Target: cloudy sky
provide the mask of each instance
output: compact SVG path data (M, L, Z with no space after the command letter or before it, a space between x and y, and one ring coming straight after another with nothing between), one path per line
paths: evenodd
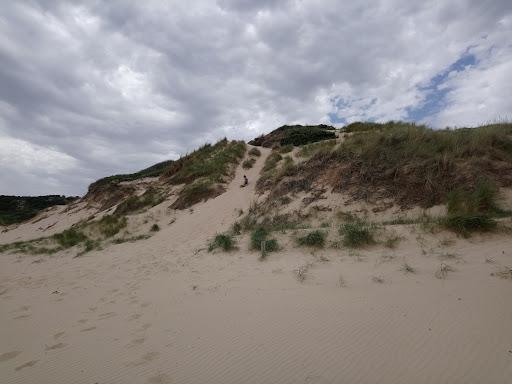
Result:
M471 126L512 117L512 0L397 0L363 1L297 0L81 1L0 1L0 194L36 195L41 194L84 195L89 183L102 176L139 170L154 163L186 153L201 144L225 137L247 139L286 123L330 123L340 126L350 121L404 119L427 123L434 127Z

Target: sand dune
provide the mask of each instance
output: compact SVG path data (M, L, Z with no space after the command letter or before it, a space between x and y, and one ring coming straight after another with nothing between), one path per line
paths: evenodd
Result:
M238 252L206 252L207 241L216 233L226 230L257 197L254 187L267 151L251 170L238 169L225 194L195 206L192 211L167 212L168 201L150 210L163 229L147 240L110 246L75 259L64 253L48 256L2 254L0 260L0 375L2 383L344 383L509 383L512 376L512 331L511 280L494 274L512 265L512 238L506 234L476 236L467 240L443 233L448 240L441 244L439 235L420 233L411 226L395 226L404 239L396 249L374 247L356 252L328 249L311 252L297 247L283 235L285 249L260 262L257 254L247 251L248 237L241 237ZM1 243L32 236L35 227L57 220L62 225L63 212L55 209L48 218L0 235ZM437 279L436 274L443 262L454 269ZM295 271L305 265L305 280L299 282ZM250 180L249 187L239 188L244 172ZM407 273L402 270L404 262L414 267L414 272ZM78 220L86 214L83 210L68 220Z

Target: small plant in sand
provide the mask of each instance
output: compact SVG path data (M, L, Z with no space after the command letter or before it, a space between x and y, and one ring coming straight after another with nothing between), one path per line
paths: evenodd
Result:
M355 221L343 224L340 229L340 232L343 236L343 245L350 247L361 247L366 245L370 245L375 243L374 237L374 233L376 229L375 225L367 223L361 220L357 220Z
M338 280L338 286L344 288L347 286L346 282L342 275L340 273Z
M217 234L214 238L209 244L208 249L209 253L215 249L220 248L225 251L229 251L235 249L235 241L231 235L227 234Z
M310 263L299 266L296 270L294 270L297 280L302 283L303 282L306 280L307 274L312 264Z
M449 265L444 263L441 263L440 267L436 270L435 275L436 278L441 279L445 279L447 276L449 272L451 272L455 271L455 269Z
M158 224L154 223L151 227L150 230L151 232L155 232L160 231L160 228Z
M263 227L259 227L254 230L251 234L250 245L250 249L257 250L261 252L261 259L265 258L269 252L277 251L279 247L276 239L267 239L270 233L267 229Z
M391 234L385 238L383 243L385 247L392 249L395 249L398 245L398 244L402 239L402 237L395 234Z
M319 248L323 248L325 244L325 241L327 234L325 231L316 230L311 232L310 232L304 236L300 237L297 238L297 243L302 246L315 247Z
M372 276L372 280L374 283L378 283L380 284L384 283L384 278L381 276Z
M406 262L405 261L402 265L401 270L402 271L407 274L408 273L415 273L416 271L411 265Z

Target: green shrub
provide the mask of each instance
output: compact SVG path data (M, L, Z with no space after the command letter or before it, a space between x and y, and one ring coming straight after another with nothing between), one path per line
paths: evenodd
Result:
M279 147L279 153L283 154L288 153L292 151L294 147L292 144L290 144L283 146Z
M259 227L254 230L251 235L251 241L250 246L251 244L251 249L256 250L261 250L261 243L266 240L267 235L268 236L269 232L263 227Z
M119 231L127 226L127 218L123 216L113 215L104 215L96 224L98 227L100 233L106 238L116 235Z
M123 215L132 213L137 212L141 210L146 207L151 207L159 204L165 200L164 196L153 188L150 188L140 196L131 196L126 199L117 206L115 212L114 210L114 215Z
M232 236L228 234L217 234L214 238L210 243L208 248L209 252L210 252L217 248L220 248L225 251L229 251L234 249L235 247L235 242Z
M242 164L242 167L245 169L249 169L253 167L253 166L256 161L254 158L248 158L250 159L246 159Z
M276 168L277 163L281 160L282 160L282 155L277 152L273 151L267 158L264 165L262 170L263 172L267 172L272 170Z
M318 230L317 230L310 232L306 235L297 239L298 244L302 246L306 246L322 248L325 244L326 232Z
M152 225L150 229L151 232L156 232L160 230L160 229L159 225L155 223L155 224Z
M441 220L444 227L457 233L467 238L473 232L488 232L493 230L497 227L497 222L487 214L480 214L477 213L473 214L452 214Z
M88 239L86 235L79 231L73 228L71 228L59 233L53 235L53 237L59 245L63 248L69 248L74 246Z
M358 247L375 243L374 237L375 225L368 224L361 220L357 220L355 221L343 224L340 229L340 232L343 236L343 244L348 247Z
M272 252L278 250L278 243L276 239L267 239L270 233L270 231L264 227L259 227L253 231L251 235L250 248L253 250L257 250L262 251L262 257L265 257L267 252Z
M248 152L250 156L254 156L258 157L261 156L261 153L259 149L254 147L250 149L249 152Z

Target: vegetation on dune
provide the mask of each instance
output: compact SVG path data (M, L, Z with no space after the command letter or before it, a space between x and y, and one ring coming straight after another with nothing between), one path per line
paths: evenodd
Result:
M260 226L254 230L251 234L250 241L250 249L257 250L261 252L261 258L265 258L269 252L277 251L280 248L276 239L269 239L270 232L266 227Z
M251 156L259 157L261 156L261 152L258 148L254 148L254 147L250 149L248 153Z
M334 127L323 125L314 125L310 126L296 125L286 125L278 128L266 135L263 135L249 142L252 145L261 146L270 148L276 146L286 147L290 145L295 146L303 145L314 142L331 139L335 139Z
M375 243L374 234L376 226L365 222L361 220L355 220L344 224L340 228L340 233L343 237L343 245L353 248L374 244Z
M297 153L298 156L307 158L312 156L315 154L320 151L331 151L336 144L336 140L326 140L320 142L309 144L301 147L299 151Z
M246 151L246 144L241 141L230 141L224 139L213 145L208 144L174 162L164 175L164 177L170 184L186 184L184 188L179 192L177 200L173 203L172 208L177 209L184 209L199 202L219 195L225 190L222 186L233 173L235 167L242 159Z
M271 190L270 198L275 199L290 192L309 191L313 182L321 180L322 184L331 186L334 192L346 192L355 200L375 201L386 198L391 199L403 207L418 205L424 207L447 202L448 195L457 185L465 191L472 190L482 176L498 186L512 186L512 124L497 124L468 129L444 130L435 130L410 123L390 122L385 124L371 123L372 129L356 132L349 136L338 146L333 149L326 148L318 151L309 158L292 169L287 177L279 179L271 179L267 177L265 187Z
M82 223L50 236L27 241L16 242L0 246L0 252L7 251L12 251L18 253L41 254L51 254L77 246L81 246L83 249L82 253L87 252L99 247L102 241L114 236L127 226L127 220L125 216L111 215L105 215L99 220Z
M209 253L215 249L220 248L225 251L229 251L235 249L236 245L236 243L232 235L230 234L224 233L226 234L217 234L214 238L209 244L208 249Z
M325 241L327 234L325 231L317 230L315 230L308 233L304 236L298 237L297 239L297 243L302 246L315 247L319 248L323 248L325 244Z
M195 151L183 157L176 161L169 167L164 176L173 184L191 183L201 178L205 178L214 182L223 182L225 177L230 175L232 171L232 166L238 164L245 153L246 149L246 144L242 141L230 141L224 139L213 145L206 144Z
M173 160L168 160L153 165L149 167L134 173L128 174L121 174L110 176L98 180L94 183L90 185L92 186L104 184L111 183L117 183L127 181L132 181L148 177L158 177L164 173L173 163Z
M57 205L66 205L76 200L76 197L68 197L57 195L35 196L10 196L0 195L0 225L9 225L11 224L25 221L34 217L41 211L49 207Z
M448 212L447 217L441 220L441 224L445 227L467 238L473 232L488 232L494 230L497 226L497 221L492 217L508 214L503 210L499 208L498 201L498 188L487 180L479 180L477 184L473 190L465 190L461 188L456 188L448 194L447 208Z
M242 163L242 167L245 169L249 169L253 167L253 166L256 161L255 159L251 157L252 158L247 159Z
M138 212L147 207L151 207L159 204L165 200L165 196L160 192L153 188L148 188L142 195L138 196L136 195L130 196L124 200L116 207L115 214L118 215L123 215L130 214Z

